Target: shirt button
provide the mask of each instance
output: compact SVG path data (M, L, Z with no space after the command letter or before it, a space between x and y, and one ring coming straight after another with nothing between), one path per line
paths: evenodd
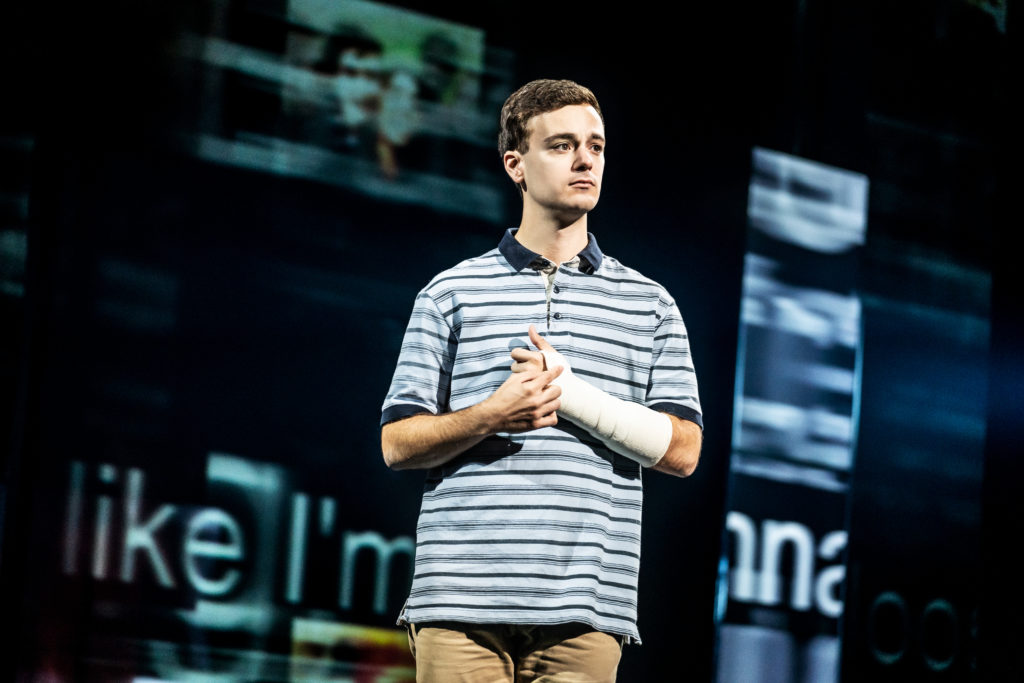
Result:
M556 285L553 288L554 293L560 293L560 287Z
M555 319L559 319L561 318L561 314L558 312L557 312L553 314L553 316Z

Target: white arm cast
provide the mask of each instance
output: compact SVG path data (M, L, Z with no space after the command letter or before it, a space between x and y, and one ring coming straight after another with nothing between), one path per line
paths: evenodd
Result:
M668 416L641 405L616 398L574 375L566 359L558 352L542 351L547 368L551 369L559 365L564 367L562 374L551 383L562 388L558 414L585 429L604 443L610 449L647 467L657 464L668 450L673 434L672 422Z

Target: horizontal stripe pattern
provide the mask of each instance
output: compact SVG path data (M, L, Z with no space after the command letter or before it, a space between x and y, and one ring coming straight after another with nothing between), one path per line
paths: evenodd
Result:
M577 621L639 641L636 625L636 583L639 566L642 489L639 465L614 453L584 431L563 421L557 427L492 437L427 474L417 532L417 549L413 585L401 621L453 620L470 622L551 624ZM463 409L485 399L509 377L510 349L529 345L527 331L531 322L568 359L577 375L610 394L700 422L700 407L685 327L672 298L661 286L600 252L593 237L577 268L562 265L557 269L549 303L546 298L544 274L533 268L515 266L535 259L508 232L498 248L439 273L417 296L391 386L383 406L382 423L423 412L435 414Z

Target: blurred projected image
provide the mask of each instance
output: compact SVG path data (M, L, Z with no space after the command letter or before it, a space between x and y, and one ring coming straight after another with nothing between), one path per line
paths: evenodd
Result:
M220 452L207 453L203 491L186 488L162 489L159 475L143 468L72 461L68 469L61 565L64 586L86 586L95 599L77 650L58 640L39 645L44 657L81 673L81 681L121 681L125 671L163 681L336 681L378 683L414 680L413 662L404 630L392 624L411 580L413 539L405 536L389 538L374 529L348 528L337 498L311 491L298 473L277 464Z
M486 55L483 31L405 10L360 0L290 0L280 22L284 53L277 55L214 38L208 39L202 59L236 76L236 86L249 91L250 104L240 113L225 112L221 135L209 131L200 137L199 154L209 159L273 173L310 179L347 188L383 200L419 204L499 221L501 214L502 186L487 161L497 123L489 93L506 91L505 74L485 71Z
M846 548L845 510L853 450L857 357L860 340L860 303L854 292L858 251L866 234L867 179L863 176L772 151L754 149L748 209L748 251L745 264L727 520L718 599L720 620L717 681L824 683L838 679L838 620L843 610L844 553Z
M284 107L291 134L332 150L372 160L383 177L396 178L401 168L417 167L425 171L439 160L425 158L431 154L445 155L444 148L419 148L420 138L438 137L472 142L474 137L486 138L489 127L477 114L483 55L483 32L367 2L338 2L318 0L290 0L288 16L292 28L287 36L286 61L291 65L308 71L307 78L293 78L284 83Z
M293 645L290 681L294 683L402 683L415 681L415 666L405 632L400 630L374 628L353 624L297 618L293 623Z
M854 291L856 248L865 241L867 180L862 176L761 149L754 150L754 176L751 183L748 213L750 246L746 257L741 315L742 342L733 444L733 469L777 479L799 481L820 487L842 489L851 466L852 418L855 358L859 339L860 305Z

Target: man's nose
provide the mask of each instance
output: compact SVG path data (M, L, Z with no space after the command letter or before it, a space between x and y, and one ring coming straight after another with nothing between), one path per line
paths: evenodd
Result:
M577 149L574 161L574 168L583 169L588 169L592 167L594 162L593 152L585 146L581 146Z

